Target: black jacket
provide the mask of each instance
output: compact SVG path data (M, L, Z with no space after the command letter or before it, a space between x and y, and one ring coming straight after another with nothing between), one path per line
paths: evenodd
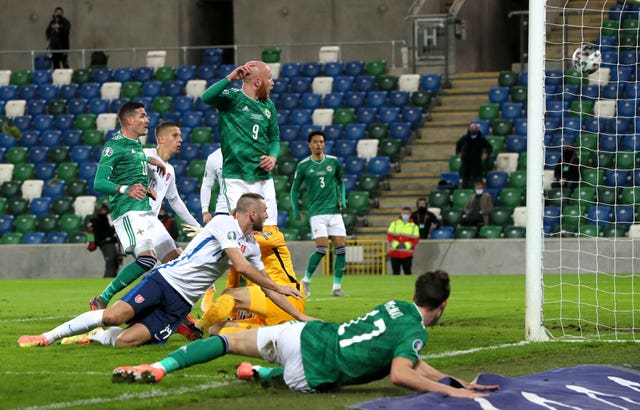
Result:
M486 140L480 131L475 138L472 138L469 131L458 140L456 146L456 155L461 154L461 166L473 168L474 167L480 168L482 165L482 154L484 149L489 156L492 152L492 146L487 139Z
M70 34L71 23L67 19L62 16L54 16L47 27L46 32L46 37L49 43L49 48L53 50L64 50L70 48L69 34ZM57 29L55 29L51 26L57 22L61 26Z

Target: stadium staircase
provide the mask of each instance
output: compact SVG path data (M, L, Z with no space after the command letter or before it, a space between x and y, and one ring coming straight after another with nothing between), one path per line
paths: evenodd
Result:
M416 198L423 197L428 198L430 191L437 188L441 173L449 171L449 159L455 152L455 144L459 137L466 132L470 122L477 119L480 104L486 103L489 89L498 84L498 72L483 72L481 73L462 73L451 76L451 87L442 89L439 94L438 102L430 112L431 119L417 130L418 137L410 143L410 154L400 160L400 171L392 174L389 179L389 190L382 191L379 200L379 207L370 209L366 219L366 226L359 226L356 234L358 239L378 239L385 234L391 221L398 216L402 207L408 206L415 210Z

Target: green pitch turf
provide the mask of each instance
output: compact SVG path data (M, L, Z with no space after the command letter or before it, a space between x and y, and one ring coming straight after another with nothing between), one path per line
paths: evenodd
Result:
M290 392L285 389L235 381L235 368L244 358L231 356L170 374L159 385L115 385L110 382L111 371L118 366L154 362L186 342L180 335L173 336L165 346L146 346L131 348L116 348L92 344L80 346L55 344L45 348L20 349L16 342L20 335L42 333L86 310L88 298L98 293L108 282L103 279L0 280L0 409L64 409L73 408L112 409L204 409L208 408L245 409L281 409L285 408L334 409L381 397L408 394L405 390L392 386L387 379L361 386L351 386L331 394L303 394ZM470 380L480 373L496 373L513 376L581 364L639 365L640 361L639 345L633 342L615 343L524 343L524 276L501 276L452 276L452 295L441 322L429 331L429 340L423 352L427 362L444 372ZM391 298L409 299L412 294L414 277L350 276L346 275L342 286L350 298L330 298L331 278L316 276L312 284L312 297L307 304L307 313L325 320L348 320Z

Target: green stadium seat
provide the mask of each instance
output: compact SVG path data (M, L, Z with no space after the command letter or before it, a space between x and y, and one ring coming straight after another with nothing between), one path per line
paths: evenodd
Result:
M504 188L500 191L499 198L499 205L503 207L514 208L521 205L523 202L524 190L517 188Z
M284 228L286 229L281 230L286 242L295 241L301 240L300 239L300 234L299 230L291 228Z
M31 163L21 163L16 165L14 168L13 175L13 180L23 182L29 179L34 179L35 175L35 164Z
M74 162L63 162L58 165L57 170L57 177L62 180L66 181L68 184L72 180L78 179L78 175L79 165Z
M158 67L155 74L155 79L162 82L171 81L175 80L176 76L176 70L174 67L170 66L161 66L163 67Z
M636 157L635 152L616 152L615 159L616 169L629 170L636 168Z
M452 208L463 210L471 196L474 195L474 191L471 189L455 189L452 193ZM434 206L436 205L431 205Z
M383 59L375 60L367 61L364 68L367 75L376 76L380 76L386 74L387 70L387 61Z
M491 225L503 226L503 227L512 223L512 218L513 210L509 208L501 207L495 207L491 210L489 219Z
M455 155L451 155L449 159L449 171L452 172L459 172L459 171L461 164L461 159L459 156Z
M463 212L461 209L451 208L442 208L441 211L441 218L443 226L451 226L455 227L459 225L462 219Z
M4 215L6 214L7 198L3 197L0 197L0 215Z
M450 192L447 190L434 190L429 193L429 202L430 206L440 208L448 208L451 206L450 201Z
M572 101L569 107L568 114L569 116L586 118L592 116L594 111L594 102L589 100L576 100Z
M563 207L561 217L563 228L576 230L578 226L584 222L583 209L579 206L574 205Z
M48 114L53 115L65 114L67 111L67 104L66 100L62 99L53 99L47 103L46 110Z
M276 166L278 174L281 175L293 175L295 171L297 165L297 161L292 159L285 159L285 160L277 162Z
M512 85L510 92L511 100L512 102L516 102L527 103L527 88L526 86L514 85L513 87Z
M67 180L67 195L75 198L75 197L79 196L86 195L88 191L88 186L87 181L77 178L75 179Z
M342 214L343 221L348 234L353 232L353 231L357 224L357 217L356 213L347 211L343 211Z
M613 225L609 225L603 228L603 236L609 238L621 237L625 237L628 230L628 227L622 224L615 224Z
M354 212L359 216L363 215L368 211L369 205L369 192L357 191L353 191L348 194L347 199L347 210Z
M482 226L479 231L479 237L482 238L494 239L503 237L502 236L502 226L498 225L485 225L487 226Z
M120 98L127 98L131 99L142 96L142 83L137 81L133 81L129 82L122 83L120 94Z
M570 194L570 190L566 188L553 188L545 191L545 206L561 206L569 200Z
M282 161L286 159L290 159L290 142L288 141L280 141L280 146L279 151L277 157L278 162Z
M602 185L604 177L605 170L600 168L586 167L582 166L580 171L581 179L582 183L588 185L596 187Z
M457 239L472 239L477 237L478 233L478 228L475 226L460 226L455 229L454 233L454 237Z
M16 146L9 148L5 156L5 162L15 164L27 163L28 159L28 148L21 146ZM14 170L15 173L15 167Z
M510 87L516 85L518 81L518 77L516 73L512 71L501 71L498 78L498 82L500 86L506 87Z
M520 171L516 170L509 174L509 186L513 188L518 188L524 191L526 188L526 182L527 178L526 171Z
M25 198L19 197L8 198L6 209L7 213L15 216L16 215L24 214L28 213L29 204L29 200Z
M355 122L356 116L356 110L353 108L339 108L335 110L333 120L333 124L339 124L346 125Z
M74 128L84 131L91 129L96 129L96 121L97 115L90 113L83 113L76 116L74 120Z
M77 232L82 229L82 218L78 215L71 213L67 213L60 216L59 225L60 230L69 234Z
M70 243L87 243L87 234L84 232L77 231L79 232L74 232L69 234L67 242Z
M74 198L67 196L63 196L53 200L51 206L51 214L61 215L73 212L73 204Z
M172 112L174 108L173 105L173 98L169 96L158 96L153 98L151 106L151 111L159 113L163 113Z
M576 155L578 159L580 164L588 166L593 166L594 151L590 149L586 148L581 148L576 151Z
M372 196L376 196L379 192L380 188L380 178L376 175L367 175L366 174L359 176L356 190L369 192Z
M300 234L301 233L306 232L310 230L309 221L307 218L300 219L296 219L291 217L292 218L288 218L287 228L292 228L298 230Z
M280 62L281 54L281 49L276 47L269 47L271 48L267 48L263 49L261 56L262 57L262 61L266 63L275 63Z
M571 198L577 201L584 201L592 204L596 202L596 187L587 186L582 184L572 191Z
M290 193L287 191L279 191L281 192L276 192L276 197L279 211L286 211L290 213L292 212L292 209Z
M58 229L59 214L50 214L48 215L44 215L38 218L37 227L38 225L38 231L46 233L55 231L59 230Z
M620 24L618 20L611 20L607 19L602 22L600 35L605 36L613 36L617 38L620 26Z
M37 217L32 214L21 214L16 217L15 222L15 228L16 232L25 233L37 230L36 229L37 223Z
M581 132L578 136L575 142L575 146L579 148L587 148L593 150L597 150L598 140L598 135L593 133Z
M488 141L492 146L492 154L494 155L501 152L504 152L505 148L505 136L489 135L486 138Z
M526 228L521 226L508 226L504 228L503 233L504 238L525 238L526 234Z
M387 91L392 91L398 89L398 77L393 75L378 75L375 82L378 90Z
M71 82L80 84L92 81L91 76L91 70L89 69L75 69L73 70Z
M500 105L496 103L489 103L480 105L479 110L479 120L493 120L499 118L500 112Z
M518 159L518 163L517 170L522 171L526 171L527 165L527 153L525 152L523 152L519 154Z
M274 185L276 193L282 192L284 193L289 192L290 188L290 184L289 177L286 175L274 175L273 177Z
M198 178L201 181L203 177L206 163L206 160L192 160L187 167L187 176L192 177Z
M0 195L5 198L10 198L17 197L21 196L21 187L22 183L19 181L15 181L7 181L3 182L0 186Z
M622 204L629 205L640 205L640 185L635 187L623 187L621 191L621 200Z
M401 155L401 151L402 145L401 141L397 139L388 138L380 141L378 147L378 156L388 156L392 162L398 161Z
M83 131L82 144L93 147L100 146L104 144L104 133L102 130L92 129L87 130Z
M593 165L601 168L611 168L614 160L614 154L609 152L599 151L598 151L596 155L595 161L598 161L593 164Z
M59 164L68 161L70 158L70 150L68 146L56 146L50 148L47 153L47 157L49 161L55 164Z
M618 201L618 191L615 187L599 186L597 189L597 201L604 204L611 205L616 205Z
M18 86L22 85L26 85L31 83L32 74L30 70L13 70L10 75L10 84Z
M600 235L599 225L588 225L582 224L578 226L577 232L579 237L599 237Z
M380 140L388 138L389 132L388 128L388 124L384 123L371 123L367 128L367 134L369 139L376 139Z
M410 99L411 105L421 107L424 113L427 111L431 104L432 99L432 95L430 91L426 90L418 90L411 93Z
M192 129L189 139L191 143L201 144L210 143L213 141L213 131L211 127L200 126L202 127L196 127Z
M4 245L17 244L21 244L23 239L24 235L23 233L15 232L5 232L0 238L0 242Z

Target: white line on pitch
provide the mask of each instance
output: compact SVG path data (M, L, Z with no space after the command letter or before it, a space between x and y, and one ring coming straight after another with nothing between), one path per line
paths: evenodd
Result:
M463 350L454 351L438 353L434 354L423 354L422 357L426 359L434 359L459 356L483 351L500 349L512 347L517 347L524 346L530 342L524 341L519 341L521 342L503 344L491 346L481 347Z

